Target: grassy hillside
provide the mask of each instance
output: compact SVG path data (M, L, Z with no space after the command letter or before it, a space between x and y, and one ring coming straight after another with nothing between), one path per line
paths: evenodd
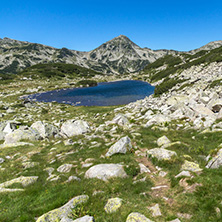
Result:
M222 47L220 47L210 51L206 51L204 50L197 53L193 55L187 53L183 53L179 55L171 56L173 55L168 55L155 61L155 62L148 65L147 65L141 73L142 75L146 75L149 74L149 80L151 83L156 82L160 80L163 80L163 82L157 86L156 85L155 94L157 96L165 92L166 92L177 84L183 82L183 81L177 78L169 78L169 76L173 74L180 73L184 70L189 68L193 66L196 66L202 64L209 64L213 62L221 62L222 60Z
M72 79L78 77L88 78L97 75L102 74L95 71L86 68L71 64L57 63L54 63L50 64L38 64L27 68L23 71L17 74L19 75L17 76L30 77L33 79L44 78L51 78L60 79L66 77Z

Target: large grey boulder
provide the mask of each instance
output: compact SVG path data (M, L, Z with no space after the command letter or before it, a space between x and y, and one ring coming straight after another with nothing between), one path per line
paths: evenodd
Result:
M15 130L14 131L10 133L5 136L5 140L4 144L9 144L16 143L22 140L32 140L30 141L40 140L41 138L40 134L35 130L31 128L27 127L20 127L19 129Z
M126 152L131 150L132 148L132 146L130 138L127 136L122 138L109 148L109 149L105 156L112 156L113 154L120 153L125 154Z
M72 210L82 203L83 203L87 202L89 198L88 195L83 195L75 197L68 202L66 204L61 207L48 212L49 213L46 213L40 217L38 218L37 222L47 222L64 221L74 221L70 219L69 220L70 213L71 215Z
M207 163L206 168L211 168L215 169L220 167L222 164L222 149L221 149L217 152L216 156L215 156Z
M90 128L87 122L82 120L69 120L65 122L64 122L61 127L61 133L66 136L69 137L70 137L83 134L90 131Z
M119 177L122 178L127 177L127 175L125 171L124 170L123 166L119 164L99 164L97 165L96 165L87 170L85 174L85 178L95 178L100 179L106 181L111 178Z
M126 222L154 222L152 221L146 217L144 215L137 212L133 212L129 214L126 220Z
M173 156L177 156L176 152L162 148L155 148L147 151L147 155L152 155L150 156L155 157L159 160L170 160Z
M31 126L31 128L35 129L39 133L42 138L48 138L53 137L58 134L59 134L59 129L55 126L51 124L47 123L43 123L42 121L38 121L34 123Z

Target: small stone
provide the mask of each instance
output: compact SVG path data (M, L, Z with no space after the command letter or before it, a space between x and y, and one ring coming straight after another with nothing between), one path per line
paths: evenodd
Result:
M76 181L81 181L81 179L75 176L70 176L67 181L67 182Z
M120 208L122 203L122 199L118 198L113 198L109 199L104 208L104 209L106 212L107 213L111 213L115 212Z
M98 190L100 191L94 191L92 195L95 196L96 195L105 193L106 192L102 191Z
M159 174L160 177L165 177L167 174L168 173L164 171L160 171Z
M65 164L61 165L61 166L57 168L57 171L61 173L66 173L70 172L73 166L72 164Z
M45 171L50 175L53 173L54 169L55 168L49 167L45 168L44 171Z
M159 204L158 204L154 205L154 206L149 208L149 210L153 211L152 212L152 216L154 217L161 216L162 215L159 207Z
M144 164L140 163L139 162L140 171L141 175L143 173L151 173L151 172Z
M166 136L164 136L160 137L157 141L157 144L160 148L162 145L169 144L171 142Z
M190 219L192 218L192 215L184 213L177 213L177 215L179 218Z
M185 176L183 177L191 177L191 175L189 171L182 171L182 172L175 176L175 178L181 177Z

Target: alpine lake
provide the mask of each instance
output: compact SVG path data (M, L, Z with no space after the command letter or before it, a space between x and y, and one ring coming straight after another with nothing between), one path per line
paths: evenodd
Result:
M121 80L123 81L105 82L98 83L98 85L93 87L63 89L34 94L27 96L29 100L41 102L55 102L69 104L76 106L105 106L122 105L130 103L144 98L154 93L154 89L155 87L146 82L135 80Z

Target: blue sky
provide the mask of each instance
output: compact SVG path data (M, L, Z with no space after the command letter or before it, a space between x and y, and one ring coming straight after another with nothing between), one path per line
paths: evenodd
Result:
M98 0L84 0L80 1L70 0L65 0L61 1L55 0L9 0L0 2L0 38L8 37L14 39L44 44L59 48L65 47L71 49L83 51L88 51L93 49L105 42L121 34L128 36L133 41L141 47L147 47L153 49L173 49L183 51L194 49L206 44L211 41L222 40L222 1L195 1L185 0L175 1L167 0L163 1L153 0L142 1L108 0L104 1Z

